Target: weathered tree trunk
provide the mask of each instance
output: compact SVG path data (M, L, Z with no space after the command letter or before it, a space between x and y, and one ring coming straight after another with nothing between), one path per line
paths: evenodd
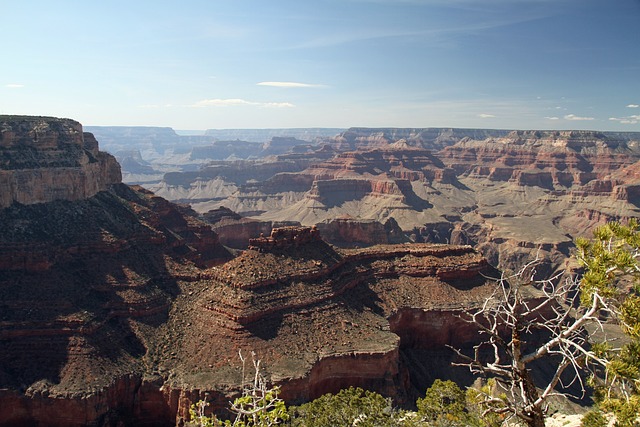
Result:
M526 366L522 361L522 349L521 324L519 320L516 320L514 327L512 331L511 348L513 356L513 364L514 370L517 374L517 381L519 384L524 405L524 410L521 418L526 422L529 427L544 427L544 412L541 406L536 404L539 398L539 394L537 389Z
M526 422L529 427L545 427L544 418L544 412L542 407L540 404L536 405L535 402L539 399L539 394L537 389L531 378L529 371L525 370L522 374L521 379L528 408L526 414L527 417Z
M530 419L526 420L528 427L545 427L544 415L542 409L540 408L534 408L534 410L528 414L527 414L529 418Z

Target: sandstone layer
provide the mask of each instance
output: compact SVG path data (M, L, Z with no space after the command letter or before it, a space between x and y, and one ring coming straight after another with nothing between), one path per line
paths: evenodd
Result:
M86 199L105 189L111 184L122 182L120 167L113 156L98 150L98 144L92 134L84 133L80 124L72 120L46 117L0 116L0 209L9 206L13 203L30 204L47 202L57 200L75 200Z

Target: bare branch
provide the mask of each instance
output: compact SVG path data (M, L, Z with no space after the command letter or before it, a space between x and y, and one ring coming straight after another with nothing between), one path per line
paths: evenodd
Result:
M576 387L583 395L586 389L582 375L585 370L597 365L605 366L606 362L588 349L588 342L593 333L585 327L590 326L594 330L603 330L600 313L612 311L610 305L598 292L593 292L589 306L583 308L577 304L579 296L579 281L572 277L561 281L561 274L542 280L535 280L535 268L540 260L533 260L511 275L503 274L496 282L496 290L484 302L481 307L467 314L464 320L473 323L478 327L482 341L474 346L472 357L459 349L452 348L460 360L453 365L467 367L474 373L496 378L508 395L506 401L486 395L482 403L489 412L512 414L531 426L539 426L544 414L548 397L555 395L564 395L568 387ZM529 364L544 357L553 357L550 361L555 364L555 372L541 385L537 386L532 379ZM537 340L543 341L533 348L528 347Z

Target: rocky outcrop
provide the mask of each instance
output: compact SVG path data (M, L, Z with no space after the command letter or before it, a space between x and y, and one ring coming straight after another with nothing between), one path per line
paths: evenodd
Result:
M380 221L358 219L348 218L338 218L321 222L316 225L325 240L340 247L348 248L365 247L380 244L399 243L408 242L409 240L393 218L388 219L383 225Z
M185 381L192 377L187 373L207 365L207 377L226 383L233 381L225 348L251 349L260 357L270 378L281 386L283 396L291 402L302 402L349 385L356 385L383 392L401 402L408 398L411 366L407 366L399 354L414 348L411 340L405 341L390 325L391 319L404 311L423 312L446 309L453 313L480 304L493 288L487 277L496 273L478 253L469 247L430 244L388 245L352 250L338 250L318 239L318 232L310 227L275 229L271 236L251 241L253 248L224 265L209 271L208 286L186 302L190 307L183 320L192 326L180 329L177 357L183 365L176 382ZM434 323L423 330L415 329L414 334L438 335L439 326ZM192 354L197 354L198 363L192 362ZM216 346L205 345L215 339Z
M29 423L63 426L96 424L109 425L117 419L138 419L151 425L171 425L175 410L160 388L164 382L149 379L156 373L148 369L152 349L162 344L163 326L183 285L198 280L204 268L224 262L231 256L217 241L217 236L188 209L176 206L141 189L134 189L118 184L87 199L72 201L63 200L31 205L15 204L0 211L0 346L0 425L22 425Z
M202 219L210 225L212 229L218 236L219 241L225 246L235 249L247 249L249 245L250 240L261 236L270 235L274 228L300 225L299 223L282 221L283 222L260 221L244 217L225 207L222 207L217 209L211 210L201 215Z
M357 219L344 217L320 222L315 226L326 241L331 244L339 247L352 248L392 243L392 244L409 242L408 238L393 218L389 218L384 224L378 221ZM299 226L299 223L282 221L283 222L262 221L243 217L227 208L222 207L202 214L202 218L209 223L223 245L236 249L247 249L250 241L261 236L269 236L274 228L278 228L290 226Z
M201 270L228 260L231 256L219 243L215 234L191 209L172 204L139 187L131 188L119 183L119 169L112 157L98 151L97 141L76 122L64 119L2 117L2 175L16 181L12 195L0 210L0 381L0 425L43 424L60 425L110 424L114 419L130 417L137 412L157 421L157 416L146 413L145 405L156 406L165 423L167 403L145 367L144 356L154 343L175 299L180 294L180 282L198 280ZM36 178L27 181L19 177L28 173Z
M98 144L92 134L83 133L81 124L72 120L43 117L28 117L0 116L0 209L15 203L27 204L42 203L57 200L77 200L86 199L101 191L106 190L109 185L121 182L120 166L111 155L98 151Z
M625 140L609 137L601 132L579 131L514 131L503 137L474 140L466 138L455 144L442 150L439 157L459 175L470 175L476 177L486 177L492 180L503 181L511 181L524 186L538 186L549 189L584 185L595 179L600 179L623 167L636 161L640 152L635 146L627 144Z

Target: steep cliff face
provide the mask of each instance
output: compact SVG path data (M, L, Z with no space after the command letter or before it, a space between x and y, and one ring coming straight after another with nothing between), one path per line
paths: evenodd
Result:
M599 132L579 131L514 131L501 138L490 138L479 141L466 138L455 144L442 150L440 156L443 162L454 169L458 175L467 175L487 178L497 181L511 181L524 186L539 186L545 188L566 188L583 185L595 179L602 179L621 167L625 167L638 159L640 152L636 146L628 144L623 140L609 137Z
M127 414L146 411L131 400L137 395L146 405L158 401L158 385L153 386L146 359L148 348L154 346L174 300L180 293L181 282L198 280L201 269L226 261L230 257L209 227L200 221L192 210L172 204L139 187L131 188L119 183L119 169L111 156L99 152L97 142L74 121L47 118L3 119L3 136L0 157L3 161L1 172L16 184L0 211L0 381L0 425L19 425L45 423L49 425L85 425L94 422L109 424L119 410ZM32 174L34 178L26 182L21 174ZM150 420L158 421L155 415L147 414Z
M371 246L379 244L398 243L408 242L409 240L392 217L384 223L372 220L355 220L351 218L337 218L332 220L328 220L317 224L317 227L320 231L324 239L331 243L340 247L350 248Z
M0 209L9 206L13 203L30 204L47 202L55 200L79 200L88 198L105 189L110 185L121 182L120 166L111 155L99 151L97 142L92 134L84 133L79 123L68 119L58 119L46 117L28 117L0 116Z

